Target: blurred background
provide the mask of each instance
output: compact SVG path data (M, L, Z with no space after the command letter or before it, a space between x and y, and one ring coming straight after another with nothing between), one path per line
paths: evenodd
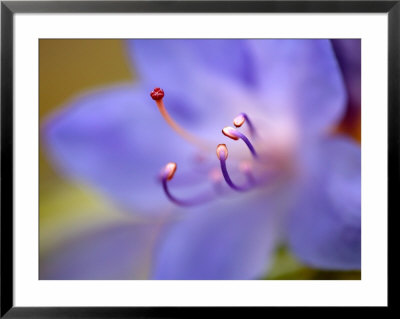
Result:
M123 41L119 40L82 40L47 39L40 40L39 47L39 99L39 109L41 121L76 95L86 90L123 82L134 80L135 76L129 65ZM67 181L53 169L48 159L44 148L40 147L39 187L40 205L40 257L45 256L63 242L86 230L119 218L123 219L125 215L107 199L81 185ZM296 260L284 247L278 249L275 263L265 279L295 279L299 280L312 279L361 279L361 271L322 271L308 268ZM360 114L356 114L351 122L344 122L336 129L350 135L361 143L361 133Z

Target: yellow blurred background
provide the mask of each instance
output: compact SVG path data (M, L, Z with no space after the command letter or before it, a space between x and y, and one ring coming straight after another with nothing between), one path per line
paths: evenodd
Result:
M50 114L62 106L75 96L80 94L86 90L121 82L133 80L133 76L122 40L98 39L40 39L39 44L39 114L41 123ZM108 218L115 218L116 209L102 197L81 185L68 182L58 175L49 162L42 144L41 143L39 164L40 234L40 249L41 255L66 238L76 235L72 233L63 233L66 225L73 224L76 233L84 230L88 225L93 226L97 223L105 222ZM76 225L81 225L82 229L78 229Z
M85 90L117 82L128 81L133 79L132 75L125 52L122 41L118 40L109 40L61 39L42 39L39 43L39 76L40 80L39 91L39 114L41 119L62 105L75 95L81 93ZM49 165L41 148L40 157L40 189L49 187L56 177L56 175Z

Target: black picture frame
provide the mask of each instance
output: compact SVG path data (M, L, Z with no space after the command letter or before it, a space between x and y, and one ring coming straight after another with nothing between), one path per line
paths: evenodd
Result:
M400 107L400 1L1 1L1 301L0 318L98 318L193 317L209 314L213 316L226 316L229 309L224 308L158 307L149 308L143 307L15 307L13 300L13 26L14 13L94 13L105 12L109 13L130 12L169 12L178 13L201 12L209 13L216 12L248 12L292 13L299 12L322 13L388 13L388 19L388 122L388 208L388 213L397 214L399 179L399 150L400 138L399 133ZM248 316L251 309L267 314L275 308L254 307L256 308L237 308L233 310L235 315ZM308 309L292 307L284 309L300 315ZM391 304L389 297L388 301L389 309ZM387 224L393 227L394 222Z

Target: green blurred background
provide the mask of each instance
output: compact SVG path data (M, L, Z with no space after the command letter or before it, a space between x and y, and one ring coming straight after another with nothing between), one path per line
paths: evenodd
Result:
M121 82L132 81L135 77L129 65L123 41L119 40L55 39L41 39L39 44L39 109L41 122L50 114L59 108L76 95L88 90ZM40 254L45 254L67 239L73 237L89 228L95 227L110 220L123 219L125 215L109 201L92 190L65 180L53 169L41 144L40 149L39 177L40 223ZM323 271L307 268L290 255L284 247L280 247L277 251L275 264L265 279L294 279L298 280L313 279L361 279L361 272L357 271L346 272L330 271ZM360 121L351 127L345 126L338 127L338 131L345 132L360 141L361 133Z

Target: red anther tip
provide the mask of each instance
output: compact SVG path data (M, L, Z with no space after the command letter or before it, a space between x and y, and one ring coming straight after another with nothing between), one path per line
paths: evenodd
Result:
M164 91L160 88L156 88L150 93L150 97L151 96L153 100L161 100L164 96Z

